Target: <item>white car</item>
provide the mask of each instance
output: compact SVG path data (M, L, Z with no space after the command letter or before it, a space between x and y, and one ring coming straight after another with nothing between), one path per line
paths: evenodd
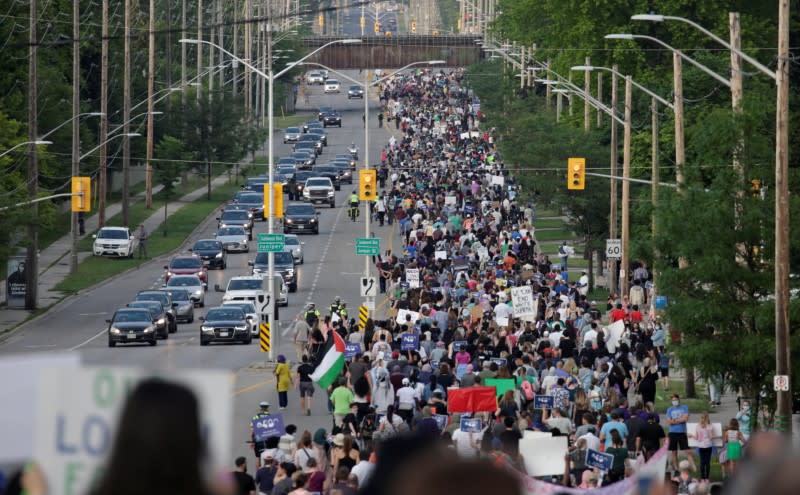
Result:
M324 91L327 95L327 93L340 93L340 85L338 81L333 79L328 79L324 84Z
M284 250L291 253L295 264L304 264L304 257L303 248L304 242L301 242L296 234L285 234L285 245Z
M223 248L228 252L249 252L248 235L243 226L228 226L219 228L215 237L215 239L223 244Z
M166 289L183 289L189 292L190 299L198 306L204 307L205 299L205 292L208 286L200 280L196 275L173 275L163 288Z
M306 79L306 83L310 85L317 84L323 84L325 80L323 74L318 71L312 71L307 74Z
M222 302L222 307L229 306L237 307L244 311L247 321L250 326L251 335L254 337L258 337L260 329L261 318L252 302L231 300Z
M93 254L96 256L105 256L125 258L129 257L133 258L134 238L131 234L129 229L125 227L102 227L95 236L94 234Z

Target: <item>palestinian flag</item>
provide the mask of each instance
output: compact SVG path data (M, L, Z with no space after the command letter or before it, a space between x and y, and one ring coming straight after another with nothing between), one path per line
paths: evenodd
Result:
M345 343L341 336L335 331L332 330L328 332L328 338L325 343L325 347L322 352L322 359L309 377L322 388L326 388L333 384L343 369L345 360Z

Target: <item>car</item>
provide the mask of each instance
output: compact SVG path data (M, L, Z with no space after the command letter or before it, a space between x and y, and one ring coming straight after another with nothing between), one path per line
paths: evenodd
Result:
M292 254L295 264L304 264L304 257L303 248L304 242L300 241L297 235L293 234L286 234L284 237L284 250Z
M145 342L152 346L157 345L156 327L153 323L150 311L145 308L122 308L115 311L111 319L105 320L108 324L108 347L114 347L119 343L126 343Z
M215 239L223 244L224 248L228 253L233 252L249 252L249 238L247 233L242 226L220 227L215 235Z
M316 139L311 141L300 141L296 142L293 146L293 152L302 151L307 151L315 155L318 155L316 145Z
M332 79L328 79L324 85L324 93L328 94L331 93L340 93L340 85L338 80Z
M288 127L284 133L283 143L285 144L291 142L297 141L302 134L302 130L297 127Z
M348 92L348 99L358 98L363 100L364 96L364 91L362 86L354 85L353 85L349 87Z
M220 241L213 239L201 239L196 241L192 248L188 250L200 258L205 266L212 268L225 269L227 266L227 253Z
M133 258L134 238L127 227L103 227L96 234L92 236L94 240L93 245L93 256L103 256L125 258Z
M190 297L198 307L205 307L205 292L207 289L207 284L201 281L197 276L191 275L179 275L177 276L173 276L162 288L167 290L171 290L177 288L184 289L190 292Z
M263 185L268 182L268 177L264 176L260 176L258 177L252 177L246 179L242 189L246 191L257 192L263 192Z
M319 139L316 134L310 133L306 133L308 134L303 134L302 138L297 143L310 143L314 145L314 149L317 156L321 154L323 150L323 144ZM294 149L297 150L297 148Z
M330 164L330 166L334 167L338 170L339 174L339 182L342 183L353 184L352 172L350 168L349 164L335 162Z
M171 298L168 293L160 290L145 290L138 293L135 299L137 301L156 301L161 302L166 312L168 320L168 328L170 333L173 333L177 331L177 323Z
M248 240L252 240L252 231L253 223L252 214L245 210L230 209L223 212L221 216L216 218L218 221L218 228L237 226L241 226L245 231L248 237Z
M330 179L336 191L340 190L339 173L338 169L332 166L320 165L322 166L316 166L312 168L312 173L319 177L326 177Z
M338 112L332 111L324 114L322 122L323 122L323 127L334 126L338 126L340 129L342 125L341 115Z
M309 202L315 205L328 203L331 208L335 208L335 191L333 183L330 178L314 176L306 180L302 193L303 201Z
M263 268L263 272L259 271L251 275L232 277L228 282L226 289L224 291L218 284L214 286L216 292L224 292L223 299L223 304L229 301L246 302L250 302L254 304L257 310L261 313L268 311L268 302L269 287L267 278L268 272L268 268L266 265L258 269ZM274 275L274 288L276 292L276 301L279 306L288 306L288 288L281 274L276 272Z
M277 168L286 167L290 166L295 168L301 165L300 161L293 157L289 156L287 157L283 157L278 160L275 164Z
M351 169L355 169L357 166L357 162L358 158L349 153L345 153L341 154L335 154L335 160L338 161L340 160L348 163Z
M324 80L327 81L329 77L329 71L324 69L319 69L320 74L321 73Z
M134 301L127 304L126 307L131 308L145 309L149 311L151 321L155 328L156 338L167 339L169 335L168 317L162 304L158 301L143 301Z
M172 276L179 275L195 275L199 278L201 282L207 282L207 274L203 260L198 256L193 254L188 256L184 255L177 256L172 259L168 265L164 265L165 272L164 277L165 283L169 281Z
M233 301L224 301L221 307L232 307L241 309L245 314L245 318L250 328L250 332L253 337L258 337L260 329L260 324L261 320L253 302Z
M245 313L239 308L221 306L209 310L206 316L199 318L202 322L200 329L200 342L201 346L205 346L212 342L241 342L249 345L252 341L252 335L250 331L250 326L247 321Z
M284 180L287 180L293 176L298 170L296 164L289 165L284 164L280 165L276 165L276 173L281 175Z
M298 199L302 196L303 188L304 190L306 180L315 175L309 171L299 171L295 176L296 190L295 195Z
M323 126L315 122L315 125L309 126L308 134L313 134L317 136L319 140L325 148L328 145L327 134L324 130Z
M317 118L318 116L318 121L322 122L325 113L336 111L331 107L327 106L321 106L318 111Z
M291 293L297 292L298 285L293 256L288 252L274 252L274 273L280 274L283 278ZM248 262L253 271L253 275L263 275L268 273L268 253L264 252L257 254L255 259Z
M311 168L316 162L316 152L312 149L301 149L292 153L292 156L302 161L300 168L302 170L306 170Z
M322 73L319 71L311 71L306 76L306 83L310 85L319 84L323 84L325 80Z
M194 319L194 312L195 302L192 300L188 291L182 288L168 288L167 292L170 294L173 302L177 322L193 323Z
M317 119L309 120L303 123L302 128L304 133L308 133L309 127L313 124L318 124L321 119Z
M263 221L264 217L263 204L263 187L261 191L241 191L237 192L234 199L235 204L243 206L251 213L253 221Z
M319 121L313 121L307 124L306 133L326 133L323 124ZM326 145L327 143L327 137L326 139Z
M319 234L319 212L311 205L303 203L289 203L284 210L284 226L283 230L285 234L292 232L298 232Z

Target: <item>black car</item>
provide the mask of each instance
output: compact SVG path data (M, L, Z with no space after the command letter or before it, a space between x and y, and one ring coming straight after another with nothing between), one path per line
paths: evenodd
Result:
M341 115L334 111L332 111L324 114L322 119L323 127L334 126L341 128L342 124Z
M321 154L323 150L323 144L316 133L308 133L302 135L298 142L298 143L305 142L312 143L317 155Z
M295 269L294 259L291 253L287 251L274 253L274 271L283 277L284 282L292 293L297 291L297 277ZM268 270L268 252L257 253L255 260L247 262L255 272L266 273Z
M117 343L128 343L145 342L153 346L157 345L156 329L152 321L151 314L149 310L145 308L124 308L116 311L111 319L107 320L108 326L108 347L115 347Z
M324 165L320 166L317 166L312 169L312 172L317 176L322 177L326 177L330 178L334 186L334 190L338 191L341 189L340 180L340 174L338 168L331 166Z
M348 99L357 98L363 99L364 97L364 91L362 86L353 85L349 87L348 94Z
M301 233L307 233L319 234L319 221L317 209L313 205L302 203L291 203L286 206L284 212L284 233L290 233L294 232Z
M263 184L268 183L268 179L265 175L260 177L255 177L247 178L244 185L242 187L243 190L255 192L263 192Z
M298 169L305 170L310 169L316 162L316 152L312 149L299 149L301 150L294 151L291 156L295 158L301 162Z
M310 171L301 171L295 174L296 190L296 197L299 199L302 195L303 190L305 185L305 182L308 178L316 176L315 174Z
M194 245L189 251L201 258L204 264L211 268L225 269L227 265L227 254L221 242L213 239L202 239L196 241Z
M253 221L252 214L245 210L225 210L221 216L216 218L218 221L218 228L234 226L243 226L248 235L248 239L252 241L253 235L252 231L253 229Z
M311 125L314 124L318 124L321 119L320 117L318 120L310 120L303 123L302 128L304 133L308 132Z
M328 144L327 137L327 133L324 132L323 127L318 124L311 127L310 125L308 134L312 134L317 136L318 140L325 146L329 145Z
M173 333L177 331L177 321L173 307L173 303L169 294L163 291L157 290L145 290L138 293L135 299L137 301L156 301L161 302L166 312L168 319L168 328L170 333Z
M336 168L339 174L339 183L353 184L352 172L350 168L349 164L339 163L333 163L329 166Z
M331 107L327 106L323 106L319 108L318 113L318 119L319 121L323 121L325 113L334 112L336 111Z
M290 156L288 157L283 157L278 160L275 164L276 168L280 168L284 166L291 166L298 167L302 165L302 162L296 158Z
M309 123L308 124L306 132L309 133L325 133L325 130L323 125L321 122L313 121ZM326 138L326 145L327 143L327 136Z
M147 300L140 301L134 301L127 304L125 307L139 309L145 309L149 311L151 319L151 324L154 325L157 338L167 339L169 332L168 327L169 319L165 309L159 301Z
M241 342L245 344L250 344L252 340L249 324L246 319L246 315L242 309L235 307L225 307L223 306L210 309L205 317L199 317L202 322L200 329L200 345L205 346L212 342Z
M237 192L234 200L236 204L244 206L252 215L253 221L263 221L264 217L263 204L264 198L263 191L256 191L252 192L244 191Z
M348 153L344 154L336 154L334 159L338 160L347 161L350 165L351 169L355 169L357 166L357 158L355 158L352 154Z

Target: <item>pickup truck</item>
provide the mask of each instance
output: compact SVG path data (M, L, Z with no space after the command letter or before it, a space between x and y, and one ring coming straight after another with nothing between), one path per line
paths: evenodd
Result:
M331 208L335 208L335 190L334 185L330 178L326 177L309 177L306 181L302 191L303 201L308 202L315 205L320 204L328 204Z

